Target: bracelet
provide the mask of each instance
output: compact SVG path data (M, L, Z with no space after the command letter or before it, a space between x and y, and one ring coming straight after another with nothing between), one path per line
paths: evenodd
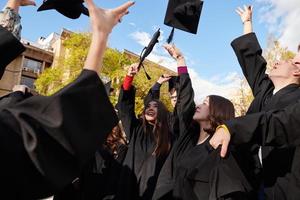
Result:
M253 20L250 19L248 19L244 21L243 22L244 25L246 22L251 22Z
M183 59L185 58L181 55L177 55L179 56L176 56L176 60Z
M229 130L227 126L224 124L217 126L216 130L221 129L219 128L224 128L225 129L227 133L231 135Z

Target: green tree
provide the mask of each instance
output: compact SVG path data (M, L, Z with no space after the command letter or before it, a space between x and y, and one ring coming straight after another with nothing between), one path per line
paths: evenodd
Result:
M73 33L67 39L63 41L63 46L65 50L65 53L59 57L57 61L55 66L45 70L38 78L35 83L36 91L43 95L51 95L59 90L74 80L78 76L82 69L87 55L88 50L91 40L90 34L84 33Z
M283 60L287 60L293 58L295 55L295 53L289 50L288 49L287 47L283 47L278 40L273 37L274 36L269 36L268 41L267 48L264 52L264 56L267 62L267 73L277 61Z
M36 91L43 95L51 95L53 94L74 80L81 72L85 62L91 40L91 35L87 33L73 33L63 41L64 53L51 68L46 69L38 78L35 83ZM104 55L102 68L99 76L104 76L110 79L112 83L111 87L115 89L110 98L111 102L116 105L120 88L127 71L127 66L138 61L138 58L128 57L124 53L117 50L118 49L107 48ZM136 113L141 113L143 109L144 105L143 99L147 94L152 85L154 84L161 74L170 73L168 70L161 68L156 64L151 62L145 62L145 67L152 78L149 82L145 76L142 69L135 78L134 83L137 89L136 98ZM162 86L161 93L161 99L170 110L171 107L166 84Z

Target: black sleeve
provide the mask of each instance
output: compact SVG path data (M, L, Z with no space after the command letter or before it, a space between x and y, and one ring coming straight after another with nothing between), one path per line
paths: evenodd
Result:
M264 81L270 81L266 74L265 75L266 66L267 64L265 60L262 56L262 50L259 44L256 36L255 33L251 33L244 35L234 40L231 44L236 55L243 72L243 73L249 84L252 90L253 95L256 96L259 92Z
M187 130L191 123L195 110L194 96L194 92L192 86L191 80L188 73L184 73L179 76L179 87L177 93L177 102L173 113L175 118L177 117L178 119L180 133L179 134L181 135Z
M134 86L131 86L130 90L126 91L122 88L124 87L122 85L121 88L118 100L117 107L119 119L120 119L124 128L125 133L128 141L129 140L130 140L135 128L138 123L138 119L136 118L135 111L135 91L136 91Z
M235 145L239 145L248 143L252 141L259 141L261 140L256 140L256 137L262 136L262 130L261 123L265 120L262 112L258 113L250 114L227 121L226 120L225 124L229 130L229 131L232 136L232 138L231 143Z
M265 140L266 145L285 146L299 146L300 144L300 136L299 132L300 124L300 101L296 101L298 102L294 104L289 106L284 109L271 112L268 112L265 117L265 122L262 129L266 131L267 132Z
M6 66L19 55L26 50L25 49L25 48L19 40L10 32L4 28L0 25L0 56L0 79L1 79L4 73Z
M266 112L262 112L251 114L228 121L225 124L228 128L230 132L233 136L231 141L235 144L241 144L246 143L256 137L264 135L264 141L263 141L265 145L282 146L295 146L300 145L300 135L297 130L300 126L300 101L283 109L279 110L274 110Z
M161 84L160 84L156 82L151 88L148 93L144 99L144 104L152 100L153 99L159 99L160 97L160 90Z
M17 92L13 92L0 98L0 110L4 110L2 109L7 108L16 104L17 103L22 101L29 97L30 96L28 96L24 94L20 91L15 91Z
M90 158L93 157L97 147L103 143L106 139L107 135L118 122L116 114L113 107L108 98L103 84L95 72L87 70L83 70L79 77L73 82L55 94L49 97L41 96L35 96L27 99L14 106L0 112L1 122L5 124L21 136L23 141L24 146L31 160L42 175L57 188L62 188L79 175L79 171ZM6 120L8 117L1 117L3 114L11 116L11 120Z

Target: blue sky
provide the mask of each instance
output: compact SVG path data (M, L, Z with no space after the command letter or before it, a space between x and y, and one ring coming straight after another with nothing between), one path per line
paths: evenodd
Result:
M266 40L268 36L268 32L278 24L277 18L280 19L284 13L280 13L274 17L272 22L272 17L267 16L263 19L266 10L274 9L276 2L282 2L285 4L283 0L205 0L197 35L189 34L179 30L175 31L175 43L182 51L186 57L190 68L192 69L195 79L202 79L196 84L204 84L204 82L221 86L227 84L231 81L230 76L236 73L241 74L240 69L230 45L231 41L242 34L242 24L239 17L235 12L236 7L246 4L254 4L254 29L257 34L262 47L266 47ZM136 0L136 4L130 10L130 14L124 18L122 23L115 28L109 40L109 46L120 50L127 49L139 54L143 47L141 44L146 44L148 39L155 31L159 26L163 32L161 41L154 53L150 58L154 59L166 59L165 65L174 65L163 50L161 46L165 40L171 29L163 24L166 9L168 0ZM82 15L78 20L72 20L67 18L54 11L36 12L37 7L26 7L21 10L23 28L22 35L23 38L35 41L41 36L47 36L53 32L60 32L63 27L73 31L89 31L89 22L87 17ZM95 0L96 4L105 8L111 8L126 2L123 0ZM41 5L42 0L37 0L37 6ZM0 6L4 7L4 1L1 1ZM295 0L288 0L297 4ZM223 90L221 87L217 89Z

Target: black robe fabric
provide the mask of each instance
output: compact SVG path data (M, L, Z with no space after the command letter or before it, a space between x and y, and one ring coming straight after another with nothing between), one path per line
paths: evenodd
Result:
M156 142L153 133L153 126L148 124L144 127L141 119L137 119L134 111L135 103L135 88L132 86L130 90L126 91L121 88L121 90L117 106L118 111L118 115L123 125L127 140L129 141L128 150L124 161L120 178L118 185L117 199L127 200L142 199L151 199L156 183L159 172L167 156L160 156L156 157L153 153L156 146Z
M120 177L120 173L122 169L122 163L125 157L127 150L127 145L123 144L119 144L117 148L117 155L114 155L111 150L105 147L99 148L96 153L94 158L83 168L81 175L78 180L74 183L69 185L62 190L58 194L54 195L54 200L63 200L67 199L78 200L104 200L114 199L116 194L117 187L116 186L118 182Z
M82 168L93 156L99 144L103 143L106 139L107 135L118 122L116 114L106 94L104 87L96 72L87 70L83 70L80 76L73 82L55 94L49 97L39 96L33 96L11 107L4 109L0 112L0 151L2 162L0 166L0 177L5 185L1 187L2 192L2 197L6 199L37 199L46 197L53 194L63 188L74 180L79 175Z
M19 55L26 50L25 49L25 48L20 41L16 38L15 38L13 34L4 28L0 25L0 70L0 79L1 79L5 71L6 66Z
M297 199L300 195L300 181L299 173L300 159L297 158L298 154L298 147L278 147L266 144L266 133L256 133L251 136L247 134L247 130L240 129L233 132L236 132L233 143L239 144L242 141L249 141L248 143L244 143L238 151L243 152L242 157L239 158L241 162L239 162L247 177L253 183L259 186L259 179L262 178L264 186L265 199ZM273 83L265 73L266 67L266 62L262 55L262 51L260 46L254 33L250 33L236 39L232 42L232 46L236 54L245 76L252 90L254 97L255 97L248 110L247 114L256 113L262 111L268 111L276 109L282 109L296 102L300 97L300 90L298 84L291 84L283 88L273 95L274 87ZM259 146L262 146L263 173L261 175L261 167L258 158L258 152ZM247 121L244 127L252 126L253 121ZM227 124L230 129L234 129L229 122ZM248 155L250 151L252 155ZM252 157L253 159L248 159Z
M238 143L244 143L249 142L250 138L254 137L255 134L260 133L265 134L265 144L270 146L283 147L296 147L300 145L300 135L298 131L297 131L300 127L300 101L298 100L295 104L290 105L283 109L276 110L271 110L266 112L262 112L251 114L245 116L239 117L234 120L228 121L225 123L229 129L230 132L233 136L233 142ZM239 130L243 130L243 133L249 137L240 137L238 134Z
M1 97L0 98L0 110L2 110L11 106L13 106L19 102L20 102L32 96L32 94L28 93L24 93L20 91L15 91L17 92L13 92Z
M252 189L239 168L239 167L230 153L226 159L219 158L220 150L213 150L209 143L209 137L203 144L197 145L200 129L199 125L191 122L195 111L194 96L194 92L189 77L180 81L180 85L178 93L177 109L179 110L189 108L189 112L185 112L185 115L178 115L179 120L180 134L179 138L176 142L169 156L164 165L158 180L153 199L171 199L178 200L183 199L187 200L228 199L247 199L246 194Z
M102 199L105 200L114 199L117 191L117 184L120 178L120 174L122 170L122 164L125 158L127 151L128 147L124 144L120 144L117 149L117 158L108 148L103 148L97 151L96 153L94 162L88 165L86 170L84 170L83 175L82 182L83 200L98 200Z

